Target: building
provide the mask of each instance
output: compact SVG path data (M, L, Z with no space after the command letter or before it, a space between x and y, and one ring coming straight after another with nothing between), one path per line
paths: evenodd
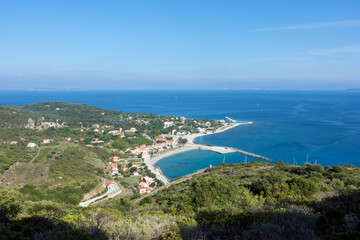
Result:
M136 171L134 171L133 174L135 176L139 176L139 173Z
M152 185L150 184L154 183L154 179L147 176L143 177L141 177L141 180L148 185Z
M28 147L33 148L38 146L34 143L29 142L27 146Z
M172 121L165 121L164 124L164 128L168 128L174 125Z
M139 185L138 188L140 194L142 195L148 193L149 193L153 190L151 188Z
M117 163L110 163L111 165L111 174L114 175L119 175L119 173Z
M119 188L116 182L112 180L106 182L106 187L109 193L110 192L116 190Z
M109 159L112 160L115 162L119 162L120 161L120 157L116 156L114 156Z
M138 189L140 194L142 195L146 193L146 187L144 186L139 186Z
M180 120L182 124L184 124L186 119L185 117L180 117Z
M131 129L130 127L130 132L134 132L133 133L137 132L137 129L133 127Z
M45 144L50 143L52 141L49 139L44 139L43 142Z

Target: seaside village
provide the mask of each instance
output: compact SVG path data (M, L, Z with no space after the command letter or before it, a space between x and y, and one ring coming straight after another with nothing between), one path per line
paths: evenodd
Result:
M124 157L124 158L115 155L111 157L109 163L111 171L111 176L123 178L125 176L140 176L140 181L136 189L137 192L141 195L148 193L154 190L159 182L155 178L155 174L151 173L145 163L150 159L152 155L174 148L179 144L184 144L185 142L183 136L190 134L190 132L178 130L178 128L173 128L169 133L156 136L153 139L145 133L141 135L152 142L152 144L142 144L136 147L130 147L124 150L112 149L114 151L118 151L121 156L129 156L128 158ZM213 133L217 128L210 126L212 125L210 121L206 121L196 128L197 133ZM125 139L126 133L136 133L137 129L133 127L125 131L121 128L118 130L110 130L108 133ZM106 185L109 191L116 190L116 181L111 180L106 183ZM173 121L164 121L163 129L168 129L174 127L175 125ZM94 131L104 132L99 124L93 124ZM148 124L148 121L139 120L135 120L136 123ZM94 139L91 143L103 143L98 139ZM131 161L135 156L139 159L137 162ZM181 116L180 120L183 124L186 119ZM226 121L221 121L221 126L227 125ZM193 120L195 124L198 124L197 120Z
M74 140L70 136L64 138L63 141L84 144L88 147L110 148L112 155L108 160L108 164L104 171L107 176L107 180L103 185L107 188L108 193L116 191L120 189L120 185L128 185L133 191L143 195L152 191L159 185L164 184L157 179L153 167L149 168L146 163L152 156L186 143L186 136L196 133L201 133L206 134L213 133L221 127L227 126L229 124L223 120L215 121L211 121L187 119L184 117L176 117L169 119L162 119L161 134L155 135L150 131L149 122L143 119L133 119L129 117L129 123L133 123L133 125L129 124L126 129L118 128L104 124L96 123L88 127L82 127L80 130L80 138ZM45 145L53 142L53 139L44 139L41 144ZM132 184L128 184L120 180L133 178ZM37 147L36 143L29 143L27 147Z

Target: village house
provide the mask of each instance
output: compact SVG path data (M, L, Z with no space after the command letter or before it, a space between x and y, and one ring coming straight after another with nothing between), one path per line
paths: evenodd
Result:
M146 194L146 187L144 186L138 186L139 193L142 194L140 195Z
M70 141L72 139L69 137L65 137L65 141Z
M141 180L146 183L146 184L150 186L153 182L154 184L154 179L147 176L143 177L141 177Z
M205 133L206 130L203 128L198 127L197 129L196 129L198 133Z
M140 186L147 188L150 186L145 182L140 182L139 185Z
M139 193L142 195L148 193L150 193L152 190L148 187L142 186L138 186Z
M98 124L94 124L93 123L92 128L100 128L100 125Z
M108 192L114 191L118 189L119 188L116 182L112 180L109 181L108 182L107 180L106 185Z
M114 175L119 175L119 173L117 163L110 163L111 165L111 174Z
M149 160L151 156L151 154L146 151L145 150L142 154L141 158L144 160Z
M134 171L133 174L135 176L139 176L139 173L136 171Z
M168 128L174 125L175 124L171 121L165 121L164 124L164 128Z
M50 143L52 141L49 139L44 139L43 142L45 144Z
M95 138L90 142L93 143L104 143L104 141L103 140L99 140L99 138Z
M182 124L184 124L186 119L185 117L180 117L180 120Z
M123 172L124 171L127 171L129 169L126 167L122 167Z
M27 146L28 147L33 148L38 146L35 144L35 143L29 142Z
M120 135L120 131L118 130L112 130L107 133L114 135L112 136Z
M120 157L116 156L114 156L109 159L112 160L115 162L119 162L120 161Z

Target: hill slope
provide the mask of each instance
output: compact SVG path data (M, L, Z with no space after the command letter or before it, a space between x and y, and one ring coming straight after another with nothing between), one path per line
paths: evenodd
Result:
M247 240L254 239L360 239L360 194L359 177L360 169L350 165L343 166L323 167L316 165L296 166L279 164L249 163L225 165L209 169L181 183L160 192L153 197L145 198L140 204L136 204L128 197L119 197L86 209L68 208L49 202L23 202L15 197L17 193L0 190L3 197L0 201L1 210L8 214L1 220L8 223L6 231L0 229L0 233L7 237L13 235L32 238L41 234L50 234L59 238L66 236L70 239L105 239L242 239ZM45 223L41 229L37 228L39 222ZM13 218L21 212L21 218Z

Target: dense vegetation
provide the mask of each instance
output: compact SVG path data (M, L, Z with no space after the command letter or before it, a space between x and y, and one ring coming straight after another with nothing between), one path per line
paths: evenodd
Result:
M3 190L0 210L3 223L1 233L7 239L25 238L38 239L44 237L77 239L222 239L360 239L360 169L350 165L327 167L312 165L298 166L255 162L255 163L223 165L206 170L181 183L173 185L152 197L148 197L137 204L129 197L114 198L92 207L81 209L52 203L47 201L29 202L14 193ZM41 227L36 224L42 223Z
M143 144L150 145L156 142L148 138L164 133L170 133L174 127L182 126L187 130L195 131L195 126L193 120L182 122L177 118L151 114L138 114L107 110L86 105L62 102L45 102L20 106L0 106L0 186L19 190L26 200L37 201L42 199L77 205L85 194L111 178L109 164L109 158L114 155L127 159L131 162L141 161L139 155L133 156L129 152L125 153L121 152L129 148L134 148ZM121 139L118 135L109 134L109 131L122 129L125 134ZM174 121L175 125L168 129L163 127L166 120ZM134 187L135 182L130 181L124 181L130 190ZM31 142L38 146L34 148L26 147ZM151 177L150 171L145 170L141 172ZM93 139L98 139L102 144L93 143ZM43 143L43 139L49 139L51 143ZM134 171L130 171L126 174L127 178ZM126 131L131 129L135 127L136 131ZM197 120L202 123L207 120ZM211 121L216 125L216 121ZM97 192L101 192L100 187Z

